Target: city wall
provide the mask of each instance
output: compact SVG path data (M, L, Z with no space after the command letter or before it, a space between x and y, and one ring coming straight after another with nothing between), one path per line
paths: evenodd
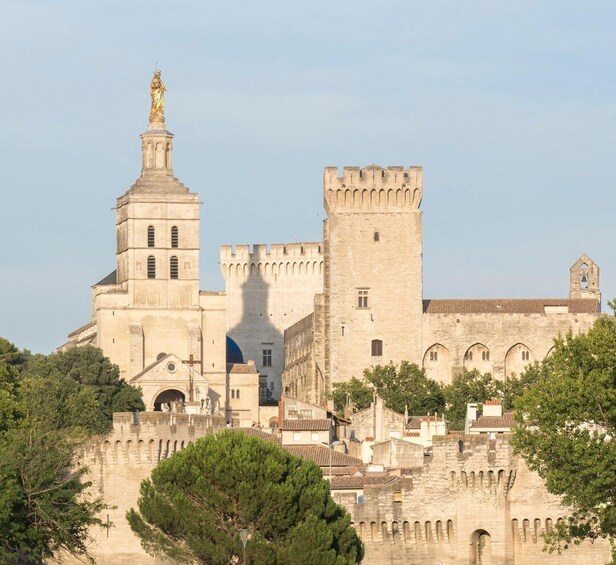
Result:
M134 565L164 563L151 557L141 548L139 540L132 532L125 518L126 512L131 508L136 507L141 481L149 477L152 470L160 462L202 437L212 434L225 428L225 419L221 416L207 416L158 412L136 413L117 413L113 415L113 429L108 435L92 441L85 449L80 463L88 468L87 480L92 482L91 492L95 496L102 496L110 508L102 512L101 519L113 525L109 528L92 528L93 541L89 549L97 564L108 565ZM63 563L81 563L83 562L65 557Z

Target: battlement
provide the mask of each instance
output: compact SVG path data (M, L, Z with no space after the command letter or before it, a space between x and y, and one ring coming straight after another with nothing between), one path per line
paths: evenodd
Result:
M322 259L323 255L323 244L320 242L299 242L297 243L264 244L244 245L222 245L220 248L220 261L228 263L232 262L237 263L241 263L253 261L266 260L313 259Z
M405 169L401 166L392 166L385 168L376 165L372 165L364 168L346 166L339 177L338 167L325 167L324 172L324 202L326 210L333 208L350 208L359 209L382 208L419 208L423 191L423 171L421 167L416 166Z
M251 247L247 245L223 245L220 249L220 266L224 277L233 276L244 278L253 275L259 275L265 277L283 275L322 275L324 255L323 250L323 244L319 242L305 242L301 243L262 245L264 244L256 244Z

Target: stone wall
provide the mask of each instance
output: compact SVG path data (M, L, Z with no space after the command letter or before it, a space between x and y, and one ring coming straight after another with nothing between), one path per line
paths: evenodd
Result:
M220 265L226 283L227 309L226 323L228 335L235 340L242 351L245 360L253 360L259 373L267 376L267 381L274 398L280 398L284 360L284 330L312 312L315 294L323 291L323 251L321 242L265 245L239 245L235 247L225 245L220 248ZM271 358L266 360L263 354L264 349L271 351Z
M396 564L421 565L440 562L444 565L478 564L507 565L571 564L576 565L603 565L609 558L609 544L604 540L574 546L561 556L544 552L542 534L567 514L567 509L561 506L558 498L548 493L538 475L528 470L523 461L514 457L506 436L492 441L486 437L458 437L435 438L432 457L410 479L383 486L367 484L364 489L364 499L358 503L344 496L338 500L351 512L352 520L366 547L365 564Z
M340 177L336 167L326 167L324 173L324 201L327 217L324 227L325 263L325 369L326 381L343 382L354 376L361 377L365 368L390 361L414 360L421 358L422 292L422 221L420 208L423 186L421 167L371 167L345 167Z
M104 511L101 517L104 522L108 521L114 525L108 530L94 527L91 533L94 539L90 550L97 564L119 565L123 564L138 565L162 562L149 556L144 552L125 519L126 511L136 506L141 481L150 476L151 471L158 463L200 438L225 428L225 417L163 413L140 413L135 416L131 413L117 413L113 415L113 430L106 436L99 438L86 447L81 462L88 467L87 480L91 481L93 494L103 497L108 505L114 507ZM67 563L81 563L81 561L66 559Z

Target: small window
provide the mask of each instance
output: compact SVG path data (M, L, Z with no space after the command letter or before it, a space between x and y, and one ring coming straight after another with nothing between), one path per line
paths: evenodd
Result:
M482 360L485 361L489 361L490 359L489 351L485 350L482 353Z
M171 247L174 248L178 248L179 241L179 237L178 230L177 226L173 226L171 229Z
M434 362L438 361L438 352L436 351L431 351L429 357L430 361L434 361Z
M311 434L311 440L314 441L319 441L320 437L319 433L313 432Z
M293 435L293 440L296 441L301 441L301 432L294 432Z
M236 393L235 398L238 399L240 398L240 389L236 389Z
M170 259L170 278L173 279L178 279L178 274L179 270L178 265L178 260L177 256L172 256Z
M271 367L272 365L272 350L270 349L263 349L262 352L263 363L261 364L265 367Z
M394 491L394 503L402 503L402 492L401 490L398 490Z
M373 238L374 242L379 242L380 240L380 232L378 231L374 231Z
M156 261L154 256L149 256L147 260L147 275L148 279L155 279L156 277Z
M372 356L382 356L383 344L382 340L372 340L371 348L372 350Z
M368 308L368 290L366 289L361 289L357 290L357 306L359 309L363 309Z
M467 351L465 355L465 359L469 361L472 361L473 357L473 355L472 351Z
M522 360L524 361L528 361L530 356L530 352L528 351L522 351Z
M155 229L153 226L149 226L147 230L147 241L148 247L155 247Z

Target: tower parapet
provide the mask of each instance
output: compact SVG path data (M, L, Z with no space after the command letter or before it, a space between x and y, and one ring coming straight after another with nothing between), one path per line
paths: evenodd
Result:
M372 165L364 168L349 166L343 168L342 176L338 176L338 167L326 167L324 171L324 204L327 211L333 208L344 208L359 210L370 208L419 208L423 193L423 171L421 167L415 166L405 169L401 166L391 166L384 168L376 165Z

